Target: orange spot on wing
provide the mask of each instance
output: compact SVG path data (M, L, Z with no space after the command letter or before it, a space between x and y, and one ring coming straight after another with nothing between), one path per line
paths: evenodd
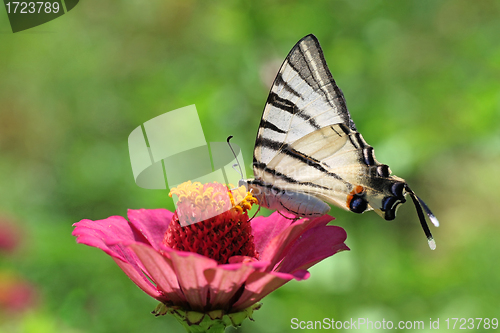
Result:
M360 194L364 192L365 190L363 186L357 185L359 186L355 186L353 190L351 191L347 197L346 204L346 206L349 210L350 208L350 204L353 198L356 194Z

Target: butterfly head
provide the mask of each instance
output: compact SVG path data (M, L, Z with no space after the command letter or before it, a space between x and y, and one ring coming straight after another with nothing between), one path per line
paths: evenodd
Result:
M242 178L243 179L240 179L238 183L238 187L244 186L247 190L249 189L248 182L248 181Z
M239 187L244 186L248 192L251 192L254 197L258 200L259 205L271 209L278 209L269 204L269 200L273 201L273 197L271 194L271 190L272 186L265 186L261 181L254 179L240 179L238 185Z

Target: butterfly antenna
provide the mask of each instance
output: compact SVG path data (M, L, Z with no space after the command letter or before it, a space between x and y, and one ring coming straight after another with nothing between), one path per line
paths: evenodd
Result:
M239 162L236 154L230 143L230 139L234 137L233 136L229 136L227 139L227 142L236 160L237 164L233 165L233 170L236 165L239 167L239 172L241 176L241 180L242 179L244 178L241 166ZM236 168L235 170L237 171Z
M423 203L423 201L419 199L413 191L407 186L408 187L406 187L411 197L416 209L420 222L420 223L427 238L429 246L431 250L435 250L436 248L436 243L428 226L427 222L426 222L424 213L422 209L421 203ZM429 213L433 215L425 204L424 205L424 209L425 209L427 214L429 215ZM433 218L437 221L435 217Z

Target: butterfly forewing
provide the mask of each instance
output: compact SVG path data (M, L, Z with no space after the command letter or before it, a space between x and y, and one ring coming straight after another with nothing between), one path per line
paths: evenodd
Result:
M343 123L347 126L354 126L350 119L342 93L335 83L326 65L322 51L317 40L314 36L310 35L305 37L295 45L283 63L274 82L265 107L257 136L254 154L254 164L268 164L277 153L283 144L288 144L294 142L304 136L325 126L338 123Z

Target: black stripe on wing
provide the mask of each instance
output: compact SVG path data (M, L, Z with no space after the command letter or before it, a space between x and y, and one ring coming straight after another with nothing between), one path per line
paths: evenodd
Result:
M297 184L309 186L326 190L330 190L329 188L310 182L300 182L295 179L288 176L273 169L269 168L263 163L254 163L254 168L270 174L275 177L283 180L288 183L293 184ZM260 181L261 180L255 179L251 182L255 183L259 183L260 185L264 184ZM279 188L274 186L270 185L273 187L277 188Z
M291 114L296 114L297 108L296 104L287 99L279 97L276 93L272 92L271 91L268 97L267 103L272 105L273 106Z
M362 149L363 158L363 162L368 166L373 166L377 164L376 159L374 153L374 148L367 144L367 143L363 138L359 132L356 132L355 137L357 142L360 149Z
M346 183L340 176L335 173L329 171L322 165L320 161L313 158L302 153L291 147L287 144L269 139L261 138L256 145L255 149L265 147L276 151L276 154L281 153L285 154L297 160L322 172L327 176L329 176ZM267 171L269 169L265 168L265 163L261 163L254 158L254 166ZM262 168L263 165L265 169Z
M276 86L282 86L285 91L290 93L295 96L299 98L302 98L302 96L285 81L284 80L281 72L278 72L278 73L275 79L274 84Z
M260 128L270 129L271 130L278 133L285 134L288 132L278 127L272 123L266 120L262 119L261 123L260 124Z
M357 130L350 117L343 94L333 78L328 67L318 40L314 35L310 34L301 39L292 49L286 59L286 61L313 90L320 93L324 98L326 103L329 103L343 120L345 125L354 130Z
M283 147L284 143L260 136L257 140L255 146L255 150L256 150L262 147L270 148L278 153L282 147ZM255 160L255 155L254 157L254 162Z
M316 120L309 115L301 112L298 108L296 104L289 100L284 98L282 98L275 93L271 92L268 97L267 103L279 109L301 118L308 122L310 125L316 129L320 129L321 127L316 121Z
M353 131L347 134L350 142L354 148L361 150L362 158L359 162L363 162L368 166L373 166L378 164L375 157L374 152L374 148L367 144L367 143L363 138L359 132ZM385 174L387 170L380 170L379 174Z
M335 173L330 172L321 165L321 162L296 150L292 148L288 145L285 145L282 150L282 152L289 156L322 172L329 176L341 181L343 181L343 179Z

